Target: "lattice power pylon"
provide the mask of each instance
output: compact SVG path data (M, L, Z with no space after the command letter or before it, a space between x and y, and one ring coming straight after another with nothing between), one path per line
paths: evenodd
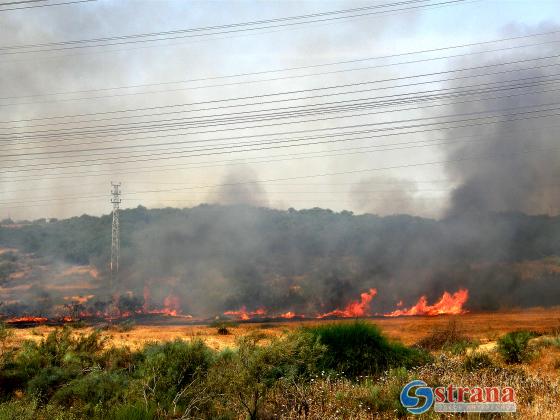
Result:
M119 221L119 206L121 202L121 188L120 190L121 183L115 183L111 182L111 202L113 206L112 217L112 233L111 256L110 270L111 272L111 279L115 279L117 277L119 268L120 234Z

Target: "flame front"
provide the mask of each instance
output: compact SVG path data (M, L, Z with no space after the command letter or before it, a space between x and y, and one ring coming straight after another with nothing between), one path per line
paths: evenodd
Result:
M461 289L452 294L446 291L436 303L432 305L429 305L426 296L421 296L416 304L408 309L399 309L383 315L388 317L405 316L416 316L420 315L429 316L433 316L447 314L463 314L467 312L462 306L468 301L468 289Z
M228 316L232 316L240 320L244 321L249 320L255 316L260 317L264 316L267 312L265 308L259 308L253 311L247 311L246 306L242 306L239 310L224 311L224 315Z
M23 316L23 317L12 318L6 321L10 324L13 323L43 323L48 321L48 318L44 317L27 316Z
M353 301L348 304L344 309L337 309L327 313L318 315L317 318L334 317L350 318L353 317L361 317L370 315L369 307L371 302L373 298L377 293L377 289L372 288L367 292L361 293L360 301Z

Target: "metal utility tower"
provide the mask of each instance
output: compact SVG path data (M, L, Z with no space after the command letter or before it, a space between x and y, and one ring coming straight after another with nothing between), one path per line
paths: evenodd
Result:
M121 191L120 189L121 183L115 183L111 182L111 202L113 206L112 217L113 215L112 224L112 233L111 256L110 270L112 279L118 275L119 263L120 234L119 229L119 206L121 202Z

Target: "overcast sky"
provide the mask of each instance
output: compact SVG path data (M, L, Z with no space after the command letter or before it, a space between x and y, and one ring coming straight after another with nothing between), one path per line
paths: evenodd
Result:
M153 42L119 43L92 48L64 48L71 44L23 49L0 48L0 218L68 217L85 213L96 215L110 213L110 181L121 181L124 207L188 207L202 203L246 203L277 208L303 208L318 207L384 214L407 213L439 218L447 209L450 193L458 182L445 164L438 164L449 157L438 142L450 134L433 131L399 135L395 128L416 119L447 115L450 107L402 104L384 108L364 108L363 104L383 96L428 92L449 87L444 80L458 73L409 78L414 75L441 72L466 66L464 57L438 58L489 50L499 59L499 49L547 40L533 38L418 54L406 53L552 31L560 14L560 1L481 0L441 4L445 0L429 0L419 7L395 6L393 12L373 14L318 22L208 35L209 31L187 33L200 35ZM318 1L99 1L84 3L0 12L0 41L2 47L70 41L206 27L382 5L390 2ZM338 106L349 103L348 110L316 111L318 107ZM197 127L178 125L196 119ZM369 127L379 131L351 134ZM477 65L476 55L472 55L468 65ZM250 97L236 102L223 99ZM478 82L466 79L467 86Z

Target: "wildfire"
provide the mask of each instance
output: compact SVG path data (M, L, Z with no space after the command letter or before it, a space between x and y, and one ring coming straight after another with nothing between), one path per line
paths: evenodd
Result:
M296 314L295 312L289 311L278 315L279 318L287 319L300 318L305 318L305 315L301 314Z
M405 316L414 316L418 315L433 316L447 314L462 314L468 312L462 307L468 301L468 290L464 289L461 289L451 295L449 292L444 292L440 299L432 305L429 305L426 296L421 296L416 304L408 309L399 309L384 315L388 317Z
M143 292L144 299L144 303L140 312L146 314L162 314L170 316L178 316L181 312L181 306L180 299L176 296L170 294L164 298L163 303L163 308L150 309L150 304L151 296L149 288L145 285Z
M12 318L6 321L6 322L10 324L15 323L23 323L27 322L32 323L40 323L47 322L49 318L43 317L24 316L22 317Z
M356 317L361 317L370 315L369 306L374 296L376 296L377 292L376 288L372 288L367 292L361 293L360 297L360 301L353 301L348 304L344 309L337 309L333 311L323 314L317 316L317 318L334 317L341 317L345 318Z
M223 313L225 314L223 315L236 317L237 319L246 321L256 316L262 317L262 316L266 315L267 311L263 308L259 308L254 311L247 311L246 307L242 306L239 310L233 311L227 311Z

